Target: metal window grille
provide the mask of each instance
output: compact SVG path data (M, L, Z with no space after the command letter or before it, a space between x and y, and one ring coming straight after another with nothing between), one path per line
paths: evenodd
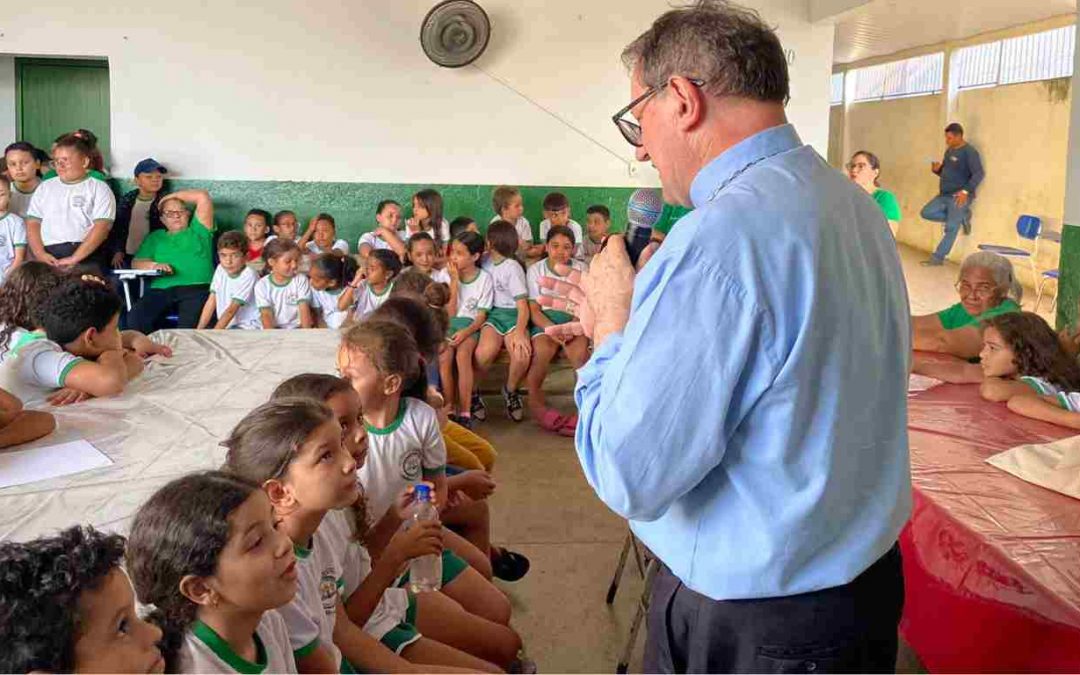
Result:
M1044 80L1072 76L1077 26L1073 25L1029 35L961 48L954 53L953 67L958 89L966 89Z
M855 78L853 101L871 101L939 93L942 89L944 66L944 52L930 54L849 71L848 75Z
M834 73L831 77L831 105L838 105L844 103L844 73Z

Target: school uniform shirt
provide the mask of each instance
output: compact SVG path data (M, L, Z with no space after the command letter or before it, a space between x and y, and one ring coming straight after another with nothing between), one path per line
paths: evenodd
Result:
M327 327L331 329L338 329L343 325L349 313L349 310L342 311L338 309L338 300L343 290L339 288L340 289L312 290L312 307L317 309Z
M219 264L215 271L211 284L210 293L215 299L217 317L223 316L233 302L238 302L239 308L226 328L257 329L261 328L259 312L255 304L254 290L259 280L257 274L246 265L235 277L231 275Z
M374 250L390 250L391 246L383 238L379 236L373 231L365 233L361 236L358 242L358 252L365 245L369 246Z
M451 281L451 277L447 269L443 268L444 269L433 269L429 276L433 281L450 285Z
M48 339L43 332L16 330L9 339L9 347L0 366L0 387L26 403L42 400L49 392L66 386L66 380L71 370L85 360L65 351L62 346Z
M439 232L437 238L434 228L430 227L426 229L415 232L409 232L407 225L397 233L403 242L407 244L412 235L422 231L431 235L433 239L437 239L444 244L450 240L450 232L449 221L444 218L440 223Z
M290 647L297 662L321 646L327 650L335 662L340 664L343 659L340 651L333 641L333 633L336 622L336 609L344 582L339 560L333 554L332 544L321 533L322 523L308 548L294 544L298 582L297 592L292 601L278 610L287 627Z
M343 239L337 239L328 251L321 248L313 241L309 241L306 246L307 252L316 255L327 253L334 251L339 251L347 255L349 254L349 244Z
M582 249L581 260L587 264L591 263L593 257L600 252L603 239L602 241L594 242L587 234L582 241Z
M11 212L25 218L33 195L36 189L29 192L23 192L18 189L14 183L11 183L9 208Z
M387 511L398 494L408 486L445 473L446 451L436 412L431 406L417 399L406 397L401 400L398 414L388 427L382 428L366 425L369 441L368 459L358 473L366 495L369 518L379 520Z
M524 217L524 216L520 216L513 224L520 240L526 242L533 243L533 236L530 222ZM501 216L496 215L489 221L489 225L499 220L502 220Z
M27 249L26 227L23 219L18 215L12 212L0 217L0 280L4 279L14 262L17 249Z
M1070 392L1054 385L1048 381L1042 378L1031 376L1024 376L1019 379L1041 395L1055 397L1062 408L1071 412L1080 412L1080 392Z
M193 214L187 227L177 232L158 230L150 233L143 241L135 255L135 260L147 260L171 266L174 273L153 278L150 285L152 289L164 289L183 286L205 285L212 282L214 273L213 262L213 234L199 221L198 217Z
M256 658L254 662L246 660L236 653L227 642L210 627L198 619L185 634L179 657L179 672L205 674L228 673L259 674L298 673L290 642L289 633L284 620L276 610L269 610L264 613L255 630Z
M356 318L361 319L369 314L379 307L390 297L390 293L393 287L393 283L388 283L381 293L374 291L370 284L365 282L358 288L354 292L355 299L354 308Z
M34 192L28 208L27 219L40 220L43 245L48 246L64 243L83 242L97 220L114 221L116 205L115 197L106 183L94 177L88 176L80 181L69 184L64 182L58 177L43 181Z
M494 307L501 309L515 309L517 300L529 298L525 272L516 260L505 258L496 264L490 257L483 262L483 269L492 276L494 287Z
M338 561L343 573L343 601L347 601L371 571L372 563L368 551L355 537L354 513L351 508L332 511L325 516L318 531ZM363 627L364 631L376 639L380 639L389 631L406 620L409 602L408 590L401 588L391 587L384 591L376 607Z
M257 282L254 293L256 305L259 311L269 308L273 311L274 323L277 328L286 329L295 329L301 326L299 309L301 304L311 304L311 293L310 284L306 276L300 275L294 276L287 284L281 285L276 284L273 280L272 274L268 274Z
M491 275L482 268L477 268L475 276L470 280L466 280L463 276L459 278L457 310L455 316L475 320L479 311L490 312L494 305L494 281Z
M580 260L583 256L584 231L581 225L572 219L565 225L570 228L574 235L574 250L573 257ZM548 234L552 225L548 219L544 219L539 226L539 242L546 242Z
M565 281L568 277L561 276L553 269L550 258L546 258L531 265L527 273L527 280L528 296L530 300L538 301L541 296L548 296L557 297L558 295L555 291L540 287L540 278L549 277ZM571 259L570 264L571 268L581 272L585 272L585 265L577 260Z

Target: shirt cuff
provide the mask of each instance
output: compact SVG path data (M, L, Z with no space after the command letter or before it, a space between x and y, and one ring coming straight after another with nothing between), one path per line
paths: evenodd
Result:
M307 656L320 646L320 641L317 636L313 641L298 649L294 650L293 654L296 659L302 658Z
M591 358L578 372L578 383L576 389L588 386L602 378L607 364L619 351L623 337L622 333L612 333L601 346L594 351Z

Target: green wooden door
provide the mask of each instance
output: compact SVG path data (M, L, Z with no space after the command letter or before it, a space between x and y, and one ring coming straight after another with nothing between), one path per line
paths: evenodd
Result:
M48 151L52 143L59 135L80 128L88 129L96 134L107 165L109 160L110 114L108 65L106 61L43 59L16 59L17 107L17 124L18 138Z

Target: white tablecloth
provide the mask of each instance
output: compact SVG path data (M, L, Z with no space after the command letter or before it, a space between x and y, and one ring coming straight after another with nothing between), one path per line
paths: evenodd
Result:
M166 360L155 359L121 396L93 400L53 410L60 428L51 436L18 449L49 445L82 438L91 442L114 462L111 466L73 475L0 490L0 539L26 540L79 522L123 534L140 504L167 481L191 471L218 468L225 457L219 443L248 411L267 400L275 387L290 376L306 372L334 373L338 332L326 330L266 331L176 331L157 332L153 339L173 347L174 357Z

